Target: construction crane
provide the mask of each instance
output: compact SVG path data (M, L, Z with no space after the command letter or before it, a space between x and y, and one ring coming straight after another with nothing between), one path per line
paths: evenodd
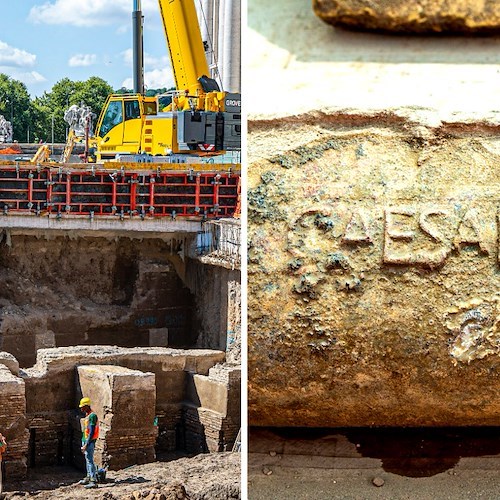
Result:
M210 77L195 7L193 0L158 0L177 89L171 93L172 102L166 109L159 109L158 97L148 97L144 95L140 76L136 76L135 81L139 82L134 94L114 94L109 96L97 123L95 138L97 149L97 161L127 157L129 161L135 161L135 156L144 154L163 157L174 163L195 162L209 155L213 161L224 162L222 155L229 151L239 151L241 147L241 94L222 91L215 80ZM136 26L142 26L142 19L139 23L140 0L134 0L134 19ZM136 43L134 59L138 65L142 60L142 45ZM142 68L136 69L136 75L142 74Z

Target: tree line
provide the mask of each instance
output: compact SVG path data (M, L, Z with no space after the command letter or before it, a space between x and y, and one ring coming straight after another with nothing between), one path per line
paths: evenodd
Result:
M0 73L0 115L13 124L13 139L19 143L40 141L62 143L66 141L67 129L68 125L64 120L64 113L71 105L75 104L79 106L83 103L91 108L92 112L99 116L108 95L112 93L132 93L132 90L124 88L114 90L106 81L101 78L93 76L85 81L73 81L68 78L64 78L56 83L49 92L45 92L41 97L31 98L25 84L6 75ZM147 95L154 95L165 92L167 88L147 90Z

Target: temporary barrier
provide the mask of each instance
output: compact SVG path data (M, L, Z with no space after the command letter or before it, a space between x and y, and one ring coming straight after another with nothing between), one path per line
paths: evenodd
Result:
M0 167L0 213L20 212L24 213L64 215L111 216L133 216L148 217L175 216L231 217L235 213L238 202L238 187L239 175L230 172L176 171L167 172L142 170L138 172L94 168L72 169L13 165Z

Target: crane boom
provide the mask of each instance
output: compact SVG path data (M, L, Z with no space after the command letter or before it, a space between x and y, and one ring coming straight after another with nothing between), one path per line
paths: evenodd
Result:
M187 90L190 96L211 90L219 90L218 88L204 89L199 80L203 77L208 78L209 70L205 55L204 47L197 19L196 9L193 0L158 0L162 20L169 50L177 90Z

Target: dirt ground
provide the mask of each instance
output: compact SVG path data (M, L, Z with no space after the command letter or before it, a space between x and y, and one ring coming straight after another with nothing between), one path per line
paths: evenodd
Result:
M14 485L6 485L4 499L35 498L40 500L61 499L88 499L131 500L142 498L150 500L185 499L194 500L208 499L219 500L241 498L240 487L240 453L231 453L204 454L189 458L185 457L167 462L157 462L144 465L130 467L120 471L108 471L106 483L99 485L98 489L88 490L77 484L84 474L70 467L52 467L42 468L31 474L28 481Z
M467 500L500 498L500 442L498 438L498 428L479 429L278 429L252 428L250 441L248 482L249 500L286 499L390 500Z

